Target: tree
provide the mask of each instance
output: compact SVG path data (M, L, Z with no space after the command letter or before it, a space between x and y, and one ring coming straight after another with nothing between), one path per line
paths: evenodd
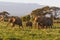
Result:
M27 21L30 21L31 17L30 19L30 15L27 15L26 18Z
M37 16L42 16L46 14L46 12L49 12L50 8L49 6L45 6L45 7L38 9L32 11L31 15L36 17Z
M10 14L6 11L3 11L2 14L4 15L8 15Z
M60 9L60 8L56 7L51 7L51 9L53 9L55 16L54 14L54 19L58 19L56 17L58 16L57 13Z
M22 17L23 22L26 22L26 17L24 17L26 16Z
M0 15L8 15L10 14L6 11L2 11L4 12L0 12Z
M2 15L6 17L10 14L6 11L2 11L4 12L0 12L0 15Z
M35 9L37 10L33 10L31 14L31 15L35 17L38 16L42 15L43 12L42 9Z

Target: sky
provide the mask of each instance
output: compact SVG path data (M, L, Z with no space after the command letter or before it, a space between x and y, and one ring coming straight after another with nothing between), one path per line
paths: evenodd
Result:
M42 5L53 6L60 7L60 0L0 0L0 1L5 2L11 2L22 3L36 3Z

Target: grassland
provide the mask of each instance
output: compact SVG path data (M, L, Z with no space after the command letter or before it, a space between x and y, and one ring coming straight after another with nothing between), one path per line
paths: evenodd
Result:
M10 25L8 27L6 26L7 23L5 22L4 23L0 23L0 40L60 40L60 27L59 26L60 26L60 24L57 24L55 23L52 29L40 29L38 30L38 29L28 29L28 28L25 29L25 28L23 29L21 28L19 29L18 25L15 26L15 28L11 28L11 25ZM25 24L24 25L25 25ZM24 26L25 27L25 26Z

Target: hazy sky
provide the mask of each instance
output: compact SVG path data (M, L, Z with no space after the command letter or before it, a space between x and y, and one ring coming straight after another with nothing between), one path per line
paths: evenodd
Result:
M60 0L0 0L0 1L7 2L12 2L23 3L36 3L41 5L45 5L54 6L60 7Z

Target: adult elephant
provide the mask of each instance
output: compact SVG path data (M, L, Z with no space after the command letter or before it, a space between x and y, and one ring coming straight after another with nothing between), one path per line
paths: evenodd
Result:
M54 21L50 18L44 17L37 17L36 21L38 24L38 29L41 28L48 28L48 27L52 28L53 22Z
M42 24L44 24L42 25L47 27L45 28L52 28L53 24L53 20L50 18L46 18L46 16L43 20Z
M11 22L13 24L12 27L16 26L14 25L19 25L19 29L21 25L22 29L23 28L22 21L19 17L15 17L13 16L7 20L9 21L7 25L8 26Z

